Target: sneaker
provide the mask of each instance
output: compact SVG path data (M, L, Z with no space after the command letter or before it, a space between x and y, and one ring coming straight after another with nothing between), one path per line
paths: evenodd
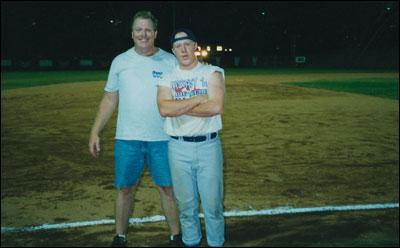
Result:
M173 247L184 247L184 245L182 239L182 235L180 234L176 234L178 235L171 235L170 238L170 245Z
M127 245L127 239L124 237L122 237L118 235L116 235L113 240L111 246L112 247L126 247Z

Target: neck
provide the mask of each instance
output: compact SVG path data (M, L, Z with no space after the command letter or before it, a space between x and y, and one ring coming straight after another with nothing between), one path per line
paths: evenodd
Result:
M144 48L136 47L135 45L134 49L139 55L146 56L150 56L154 54L158 51L158 50L159 49L154 46L148 48Z
M197 59L197 57L191 64L187 65L182 65L181 63L180 67L179 65L180 69L185 70L190 70L197 66L199 62Z

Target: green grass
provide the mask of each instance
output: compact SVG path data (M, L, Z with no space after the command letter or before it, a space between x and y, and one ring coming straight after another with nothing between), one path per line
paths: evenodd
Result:
M101 80L106 81L108 73L107 71L45 71L41 72L1 72L1 90L6 90L11 89L31 87L38 86L54 84L75 82L90 81L99 81Z
M312 68L300 67L296 68L292 67L282 67L276 68L270 67L272 68L225 68L225 74L228 75L237 76L260 75L275 75L279 74L292 75L298 74L317 73L388 73L392 72L395 73L399 71L390 69L364 69L342 68L318 68L314 67Z
M31 87L55 84L66 83L89 81L107 81L108 70L100 71L53 71L31 72L3 72L1 75L1 90L5 90ZM399 99L399 94L398 79L376 78L370 78L350 81L337 81L327 80L308 82L289 83L289 85L311 88L325 89L339 91L363 94L394 99ZM228 68L225 72L228 76L266 75L288 74L319 73L346 72L372 72L370 71L360 70L338 69L299 68L269 68L265 69L261 68Z
M108 70L103 70L99 71L51 71L29 72L1 72L1 90L13 89L55 84L76 82L89 81L99 81L101 80L106 81L108 73ZM387 72L383 70L377 70L345 69L336 68L332 69L320 68L225 68L225 74L230 76L269 75L277 75L281 74L292 75L310 73L351 73L374 72ZM397 71L389 71L393 73Z
M338 91L362 94L393 99L399 99L399 83L398 79L388 78L370 78L366 79L362 79L341 81L324 80L309 82L287 83L290 85L311 88L324 89Z

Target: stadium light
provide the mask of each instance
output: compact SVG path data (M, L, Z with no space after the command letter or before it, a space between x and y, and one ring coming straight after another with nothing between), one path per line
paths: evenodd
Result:
M209 47L208 45L206 49L209 53L211 50L210 45Z
M208 54L209 53L205 50L203 50L202 52L201 50L201 55L202 57L206 57Z
M232 52L232 48L229 48L229 52Z
M195 51L195 55L198 56L200 56L201 55L200 51Z
M216 49L218 51L223 51L223 47L221 46L217 46Z

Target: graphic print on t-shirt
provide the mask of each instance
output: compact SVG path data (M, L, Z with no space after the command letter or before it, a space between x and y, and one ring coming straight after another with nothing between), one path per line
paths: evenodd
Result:
M208 83L203 76L199 81L198 77L194 77L196 78L187 79L183 79L177 80L171 82L171 86L174 98L174 99L179 100L188 99L195 96L200 95L207 94Z
M153 78L155 78L162 79L163 73L164 72L161 72L153 70L152 73Z

